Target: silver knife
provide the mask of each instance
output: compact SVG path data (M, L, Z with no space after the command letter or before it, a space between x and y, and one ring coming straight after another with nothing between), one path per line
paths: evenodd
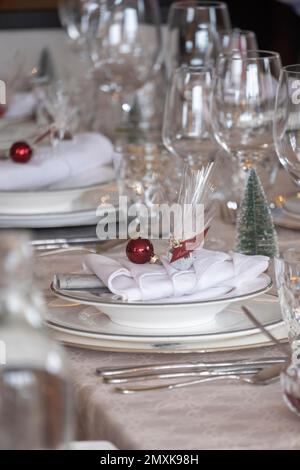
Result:
M109 367L101 367L96 369L96 374L102 377L114 377L132 374L132 375L158 373L161 371L187 370L191 370L199 368L211 368L228 367L240 365L245 366L254 366L263 367L268 365L281 364L286 364L286 357L279 356L281 357L263 358L255 360L249 359L240 359L228 361L213 361L209 362L201 361L192 361L184 363L167 363L144 365L146 366L117 367L113 368Z

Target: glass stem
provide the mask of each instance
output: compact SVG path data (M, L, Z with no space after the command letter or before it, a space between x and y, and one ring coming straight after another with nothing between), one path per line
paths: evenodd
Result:
M116 114L118 120L117 129L118 132L123 132L127 130L130 126L130 114L132 109L134 96L130 95L126 95L119 92L114 92L112 95L112 100L113 106L116 110L115 114Z
M291 344L292 354L291 358L293 364L298 365L300 364L300 338L296 338L298 339L293 340Z

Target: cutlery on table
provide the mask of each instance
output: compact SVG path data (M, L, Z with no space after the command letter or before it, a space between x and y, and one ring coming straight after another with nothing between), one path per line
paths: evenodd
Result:
M277 380L281 372L285 366L281 365L277 365L275 370L270 374L269 367L261 370L253 374L246 370L242 373L236 374L231 373L227 374L212 374L209 376L200 378L192 381L171 383L165 384L139 386L141 385L133 386L121 386L115 387L115 391L122 394L132 394L141 392L170 390L187 387L220 380L232 380L251 385L267 385Z
M125 376L125 375L114 377L104 377L103 381L108 384L120 384L134 382L162 380L187 378L212 376L219 375L246 374L254 374L264 369L264 367L252 366L243 366L240 365L236 366L232 366L228 368L213 368L183 372L159 373L156 374L130 375Z
M168 362L165 363L126 367L122 366L111 368L112 367L96 368L96 374L104 378L109 378L133 375L150 374L155 374L164 372L185 371L201 369L222 368L229 368L233 366L240 366L245 368L248 366L256 366L259 368L265 367L269 365L280 364L285 364L287 358L285 357L278 357L254 359L241 359L226 361L201 361L172 363Z

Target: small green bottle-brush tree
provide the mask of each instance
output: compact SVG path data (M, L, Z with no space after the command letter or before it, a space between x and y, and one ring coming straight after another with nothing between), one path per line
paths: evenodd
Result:
M275 230L270 208L260 180L254 168L250 168L246 188L239 212L237 222L236 251L248 255L264 255L273 258L278 252L278 246L277 235Z

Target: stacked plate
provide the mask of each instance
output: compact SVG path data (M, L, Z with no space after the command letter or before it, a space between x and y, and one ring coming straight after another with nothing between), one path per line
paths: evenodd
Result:
M96 304L92 306L84 306L74 299L73 301L62 298L49 300L48 308L49 312L46 321L49 328L57 339L69 345L98 350L104 350L125 352L178 353L214 351L223 351L270 345L268 339L257 330L242 313L241 306L246 300L230 304L227 308L212 316L211 320L202 325L183 328L150 328L125 326L114 322L107 316L100 312ZM265 294L246 301L246 304L262 323L280 340L286 338L286 331L282 321L277 297L269 294ZM184 315L184 307L181 314Z
M0 227L29 228L60 227L94 225L100 220L101 214L116 206L117 202L118 194L115 182L102 184L79 188L55 190L46 189L41 191L0 191Z

